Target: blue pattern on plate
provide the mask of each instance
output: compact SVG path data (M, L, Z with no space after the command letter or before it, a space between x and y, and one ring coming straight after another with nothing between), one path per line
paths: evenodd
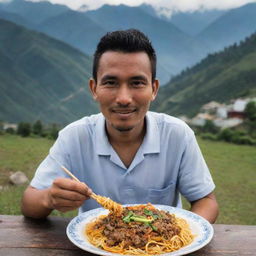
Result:
M177 251L172 252L163 254L161 255L168 256L178 256L187 254L195 251L201 248L210 242L213 236L213 229L210 223L202 217L191 212L186 210L169 206L163 205L154 205L156 208L175 214L180 217L186 219L190 225L194 225L199 232L191 244L182 248ZM109 213L107 212L109 211L102 208L98 208L86 212L79 215L70 221L66 231L67 235L71 242L80 248L87 251L100 255L115 256L119 255L119 254L107 252L92 245L87 241L84 232L84 228L86 224L94 219L100 215ZM126 206L131 206L136 204L123 205Z

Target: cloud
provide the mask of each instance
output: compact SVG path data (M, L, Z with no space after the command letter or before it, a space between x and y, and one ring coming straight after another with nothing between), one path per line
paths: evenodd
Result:
M167 0L153 1L147 0L144 2L150 3L154 6L157 11L167 16L169 16L174 12L191 12L199 10L210 10L214 9L221 10L229 9L239 7L248 3L255 2L256 2L256 0L178 0L180 1L174 0Z
M185 12L189 12L197 10L222 9L229 9L241 6L248 3L256 2L256 0L177 0L118 0L49 0L49 2L61 4L64 4L68 6L73 9L77 9L84 5L89 10L96 9L100 7L105 4L115 5L124 4L130 6L137 6L143 4L141 3L146 3L151 5L157 10L162 13L169 16L172 12L176 12L180 11ZM29 0L37 2L41 0ZM7 1L5 0L0 0L0 2Z

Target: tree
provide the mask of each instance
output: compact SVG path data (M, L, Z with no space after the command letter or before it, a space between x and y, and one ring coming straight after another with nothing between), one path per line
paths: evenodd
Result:
M202 131L207 133L211 133L216 134L219 132L219 128L214 124L212 120L206 120L206 121L203 127L202 126Z
M55 139L57 139L59 130L57 124L52 124L50 130L49 129L49 133L48 137L51 139L57 140Z
M31 131L31 127L30 123L21 122L18 124L17 133L18 134L22 136L22 137L26 137L30 135Z
M252 101L248 103L247 104L244 111L247 119L251 121L256 121L256 102L254 101Z
M6 133L13 134L15 134L15 130L11 127L10 127L6 129Z
M4 123L1 119L0 122L0 132L3 132Z
M256 137L256 102L254 101L252 101L247 104L244 113L245 111L246 118L246 122L245 122L248 127L248 132L252 137Z
M40 120L37 120L33 125L33 133L37 135L40 135L41 136L43 132L43 126Z

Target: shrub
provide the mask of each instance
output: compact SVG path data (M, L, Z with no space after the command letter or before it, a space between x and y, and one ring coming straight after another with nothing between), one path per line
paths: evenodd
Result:
M217 136L211 133L203 133L202 135L201 133L201 138L207 140L216 141L217 140Z
M223 129L218 135L218 139L221 140L223 140L228 142L232 142L232 138L234 134L234 133L231 129L225 128L227 129Z
M43 126L41 121L39 120L37 120L33 125L33 133L37 135L41 136L43 131Z
M256 140L255 140L249 136L244 135L242 136L234 136L233 141L231 141L237 144L243 144L252 145L256 145Z
M17 133L18 134L22 136L22 137L26 137L30 135L31 131L31 125L29 123L21 122L18 124Z
M256 145L256 140L251 137L248 135L246 135L244 131L236 131L229 129L224 129L218 134L217 139L219 140L223 140L227 142L231 142L237 144L243 144L252 145Z
M206 133L210 133L217 134L219 132L219 128L214 124L212 120L206 120L206 121L203 127L202 126L202 131Z
M59 129L57 124L52 124L48 132L47 138L48 137L49 139L53 139L56 140L58 136Z
M6 129L5 132L11 134L15 134L15 130L12 128L10 127Z

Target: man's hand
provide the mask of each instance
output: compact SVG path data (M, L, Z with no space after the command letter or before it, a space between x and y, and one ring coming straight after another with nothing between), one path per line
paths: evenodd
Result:
M59 211L64 212L70 211L76 209L81 206L84 202L86 200L89 198L92 192L90 188L84 183L81 183L70 179L64 178L58 178L56 179L55 179L52 185L48 190L48 196L47 200L46 205L47 208L59 210Z
M90 188L86 184L82 183L66 178L56 178L51 187L47 189L40 190L35 188L31 186L28 186L23 195L21 207L21 210L24 216L35 218L45 218L55 209L60 211L65 212L76 209L82 205L86 199L88 199L92 192Z

